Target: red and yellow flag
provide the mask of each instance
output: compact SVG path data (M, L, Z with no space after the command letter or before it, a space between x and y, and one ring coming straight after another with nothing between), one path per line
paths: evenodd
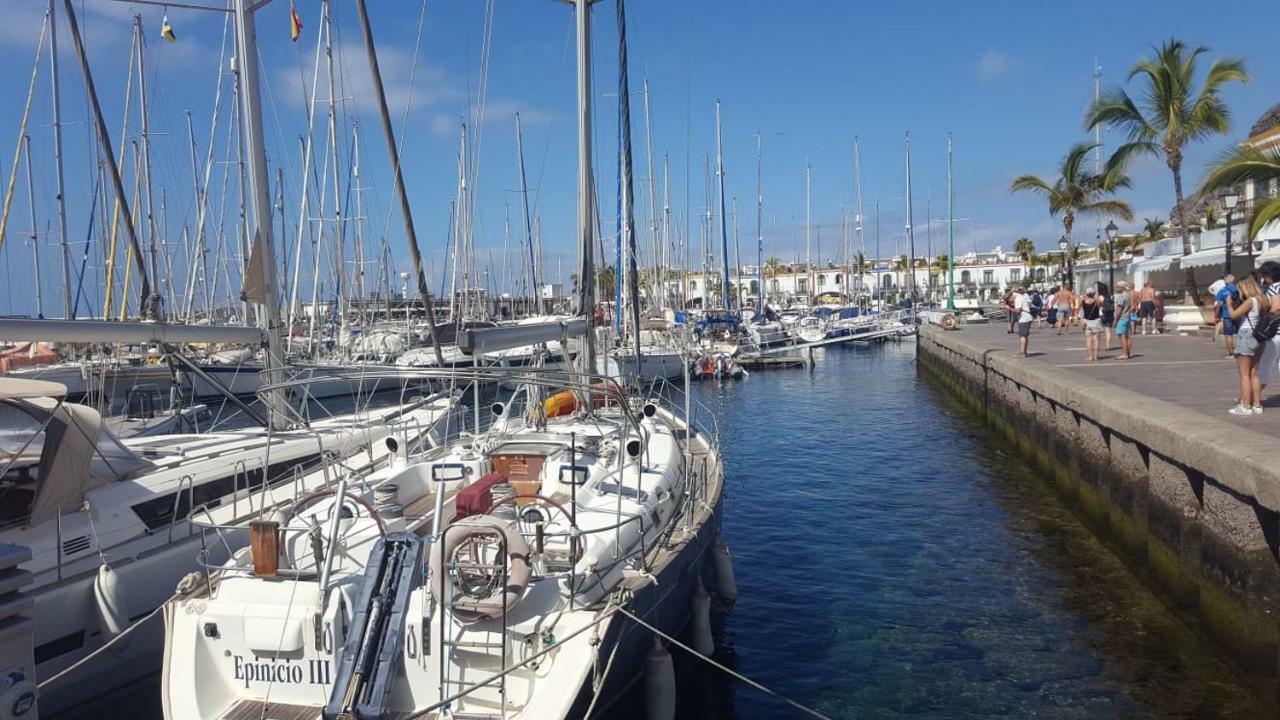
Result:
M303 24L296 10L296 8L291 2L290 7L290 31L291 41L297 42L303 28Z

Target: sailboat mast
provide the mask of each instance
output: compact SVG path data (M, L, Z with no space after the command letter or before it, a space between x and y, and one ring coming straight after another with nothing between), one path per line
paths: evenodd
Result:
M313 225L308 215L313 162L314 126L321 46L318 39L314 55L311 90L307 98L308 102L307 119L307 133L303 148L302 189L295 243L295 259L294 272L289 303L287 311L288 322L291 327L302 311L298 300L304 232L312 238L313 255L316 249L316 245ZM287 351L292 352L293 332L288 332ZM316 311L316 296L313 288L312 299L312 316ZM317 31L318 35L324 30L323 23Z
M339 325L344 325L346 316L344 299L349 293L346 272L346 263L345 222L342 198L341 171L341 157L337 126L338 122L336 110L336 77L332 39L332 28L331 5L327 0L323 6L324 13L323 20L326 30L325 50L328 91L327 107L329 144L332 157L331 164L334 210L335 254L336 260L334 270L338 291L335 298L338 308Z
M855 134L853 144L853 155L856 204L855 217L855 232L857 236L859 249L858 287L861 294L863 272L862 263L865 259L865 246L863 220L862 190L860 168L860 146L858 138Z
M915 253L913 227L912 192L910 154L910 142L909 133L907 133L905 144L906 160L906 208L907 212L906 225L906 230L908 250L907 277L908 282L907 289L908 295L912 301L913 313L916 299L915 278L914 267L916 258Z
M438 366L445 367L437 332L431 295L424 271L411 210L404 182L398 149L391 120L371 29L364 0L355 0L363 33L373 85L377 96L384 134L394 174L394 187L400 202L402 219L405 227L406 239L416 277L418 291L424 305L427 324Z
M154 290L159 300L158 291L160 280L158 261L159 250L157 237L158 233L155 217L154 194L153 190L149 116L145 65L143 49L145 44L145 40L136 46L141 120L141 141L146 209L145 221L148 240L148 257L150 269L150 277L155 286ZM140 15L135 15L134 20L139 37L143 37ZM155 306L158 313L159 301Z
M805 177L806 181L806 296L805 301L807 306L814 293L813 281L812 238L811 203L811 165L806 163Z
M25 147L25 159L28 189L31 228L29 237L33 254L34 270L34 282L37 316L40 320L44 318L42 283L43 279L35 203L34 182L32 171L30 136L24 134L23 139Z
M659 221L657 198L657 189L655 175L652 124L651 119L649 87L647 77L643 82L643 95L644 105L648 178L650 197L651 231L654 250L654 259L655 276L662 285L663 249L662 242L659 230ZM665 292L661 291L655 293L659 310L665 309Z
M249 175L255 228L253 252L259 256L255 267L260 273L260 308L258 319L266 341L266 381L271 384L279 383L283 378L284 359L281 348L279 302L276 273L276 256L273 239L267 162L261 108L261 96L259 82L259 60L257 51L254 14L246 5L246 0L234 0L237 38L237 68L241 83L240 101L244 126L244 144L251 171ZM273 390L264 397L269 411L268 419L272 429L284 426L287 400L282 390Z
M725 310L730 310L730 288L728 240L727 231L722 139L721 114L721 107L719 99L716 99L716 108L717 179L720 209L720 222L723 277L722 288L722 302Z
M664 152L663 193L662 224L662 250L659 257L666 257L666 253L670 246L670 205L669 182L669 156ZM667 299L668 291L666 279L668 269L666 262L660 262L658 266L659 283L661 290L660 294L663 299L664 307Z
M641 369L640 306L634 206L632 148L631 136L629 79L625 4L625 0L616 0L616 15L618 28L619 56L619 75L621 155L623 184L622 195L625 211L622 225L625 231L627 261L626 265L629 313L634 339L635 381L638 386L642 383Z
M70 268L71 258L68 243L63 158L61 110L57 47L57 20L55 8L55 0L49 0L48 6L50 34L50 61L51 73L55 168L60 243L62 255L62 276L64 307L64 318L74 319L75 309L72 303Z
M537 257L535 251L529 202L524 158L522 125L518 111L515 115L515 122L520 181L520 191L522 202L523 218L526 242L530 259L531 281L533 286L535 311L540 314L545 312L540 295Z
M579 289L579 311L586 317L587 329L584 346L585 366L589 374L596 369L594 328L595 284L593 222L591 136L591 110L590 29L590 0L574 0L577 58L578 144L578 206L577 229L580 256Z
M952 134L948 131L947 142L948 206L948 257L947 261L948 275L948 293L947 310L955 310L954 266L955 260L954 225L953 164L952 166L953 147Z
M763 236L762 231L763 209L762 176L762 133L757 132L757 211L756 215L757 225L757 273L759 277L758 309L762 323L765 321L766 293L763 260Z
M362 185L360 173L361 165L359 122L355 121L352 128L353 152L353 165L352 169L355 201L355 215L351 218L354 223L355 237L355 266L354 275L355 296L359 314L359 321L362 327L367 323L365 300L364 275L364 243L363 224L364 218L362 196L364 189Z

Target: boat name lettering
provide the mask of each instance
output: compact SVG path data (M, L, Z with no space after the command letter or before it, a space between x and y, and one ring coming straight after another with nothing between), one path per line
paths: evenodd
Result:
M289 660L280 661L246 660L242 655L233 655L234 679L243 682L246 689L253 683L275 683L325 685L331 681L330 660L308 660L305 665Z

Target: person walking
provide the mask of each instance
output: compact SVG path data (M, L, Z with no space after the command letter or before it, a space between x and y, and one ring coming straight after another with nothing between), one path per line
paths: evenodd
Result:
M1156 293L1153 281L1148 280L1138 292L1138 316L1141 321L1142 334L1153 334L1156 330Z
M1261 415L1263 411L1261 400L1262 385L1259 370L1263 348L1253 332L1258 325L1262 309L1270 306L1270 301L1261 287L1252 277L1245 277L1239 283L1239 302L1234 298L1228 298L1229 308L1229 319L1238 323L1239 331L1235 344L1235 358L1240 387L1240 399L1237 405L1228 410L1230 414L1238 416Z
M1073 292L1070 285L1064 284L1055 295L1055 304L1057 308L1058 334L1062 335L1064 331L1068 329L1068 324L1070 320L1072 312Z
M1015 292L1012 288L1004 295L1003 302L1007 310L1007 317L1008 325L1006 333L1010 334L1014 334L1018 315L1017 311L1013 309L1013 297Z
M1268 301L1269 307L1262 308L1273 315L1280 315L1280 261L1266 261L1259 266L1257 272L1260 284ZM1265 390L1266 386L1280 379L1280 335L1262 344L1262 350L1259 365L1259 376L1261 389Z
M1017 355L1021 357L1028 357L1029 337L1033 318L1031 312L1031 304L1024 287L1017 286L1007 307L1012 312L1017 312L1017 321L1016 325L1019 349Z
M1097 293L1101 303L1101 318L1105 333L1105 349L1109 352L1114 349L1115 308L1113 292L1109 285L1100 281L1097 285Z
M1131 337L1134 330L1134 301L1132 293L1132 286L1126 282L1119 282L1114 300L1116 317L1115 333L1119 337L1121 346L1121 354L1117 359L1126 360L1132 359L1132 342Z
M1099 358L1099 346L1103 327L1101 315L1101 308L1102 304L1095 290L1089 290L1081 301L1081 318L1084 324L1084 333L1086 341L1086 348L1090 362L1096 362Z
M1231 306L1233 301L1239 305L1237 291L1236 278L1231 273L1223 278L1222 284L1214 294L1215 300L1215 308L1218 312L1218 325L1226 347L1226 358L1235 357L1235 347L1238 328L1237 322L1232 319Z

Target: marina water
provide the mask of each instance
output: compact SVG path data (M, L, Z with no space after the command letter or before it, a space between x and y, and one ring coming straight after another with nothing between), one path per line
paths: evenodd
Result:
M1083 718L1275 718L1277 709L1264 705L1055 498L1050 488L969 413L916 373L913 342L866 347L835 347L819 352L813 370L757 371L744 382L695 384L694 395L717 415L728 478L723 534L733 552L740 597L731 611L715 610L716 660L833 718L959 718L1004 717ZM680 718L800 718L798 711L676 650ZM159 718L158 681L136 687L93 712L94 718ZM628 720L644 718L639 691L605 715Z

